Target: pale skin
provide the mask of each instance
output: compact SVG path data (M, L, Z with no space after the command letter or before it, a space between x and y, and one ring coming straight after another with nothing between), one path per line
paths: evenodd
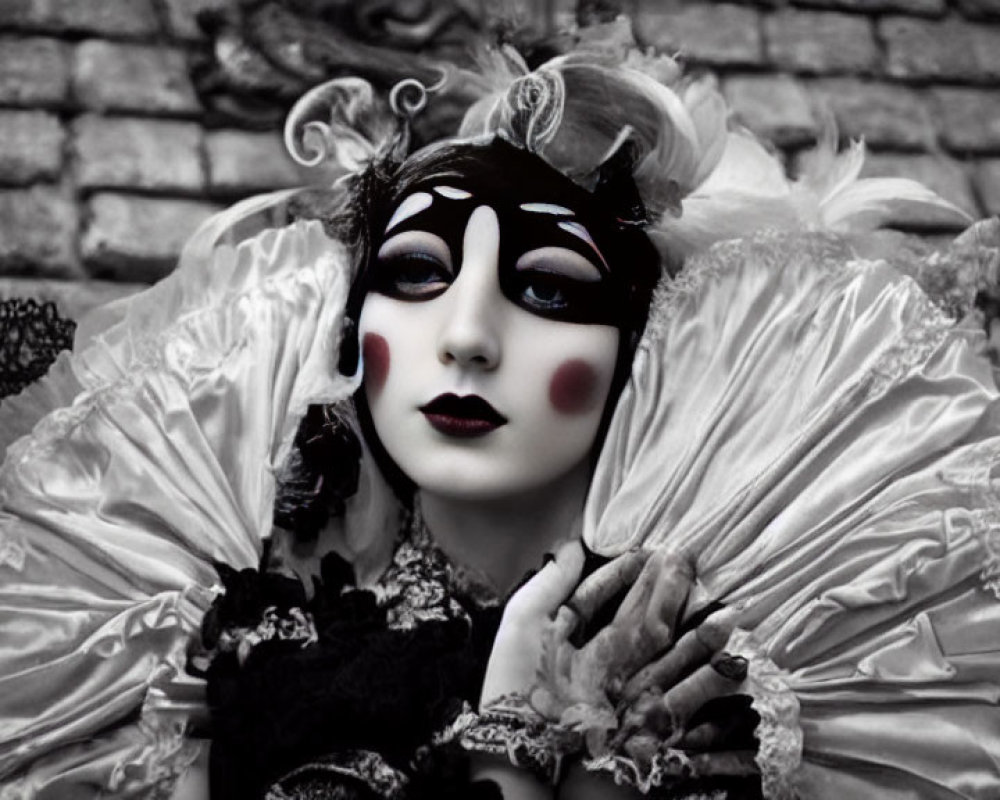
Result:
M480 569L504 593L560 541L575 536L589 480L588 457L598 429L613 375L618 347L618 329L604 325L581 325L543 318L511 303L501 292L498 277L498 255L501 234L497 214L484 205L471 214L463 238L463 261L450 287L432 299L411 301L370 294L361 314L360 329L366 355L367 394L376 430L390 455L417 485L425 518L439 545L457 562ZM471 439L444 435L430 427L420 407L442 393L481 396L508 419L508 423L484 436ZM553 384L566 364L580 364L591 376L588 389L593 399L565 413L552 405ZM406 247L439 254L443 249L433 236L410 232L388 239L382 250L393 250L401 239ZM582 271L596 269L567 249L559 255L568 265L550 261L550 269ZM372 361L372 340L382 344Z

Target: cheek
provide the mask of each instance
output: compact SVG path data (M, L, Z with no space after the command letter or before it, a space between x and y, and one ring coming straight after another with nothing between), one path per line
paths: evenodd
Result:
M588 413L603 400L599 393L600 380L596 369L589 363L580 359L574 359L565 362L556 369L549 384L549 400L554 409L560 413L570 415Z
M363 338L362 349L365 372L365 382L368 389L377 394L384 386L388 374L390 362L390 353L387 341L380 335L373 333L366 333Z

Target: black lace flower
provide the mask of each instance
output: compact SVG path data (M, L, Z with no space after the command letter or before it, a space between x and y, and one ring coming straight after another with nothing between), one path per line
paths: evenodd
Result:
M40 303L33 299L12 298L0 301L0 398L20 392L25 387L45 374L61 350L71 349L76 325L73 321L61 318L52 302Z

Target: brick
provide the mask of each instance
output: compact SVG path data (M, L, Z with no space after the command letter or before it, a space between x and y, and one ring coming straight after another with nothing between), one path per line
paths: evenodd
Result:
M973 180L984 211L988 215L1000 215L1000 158L982 160L976 164L973 174Z
M124 187L158 191L182 191L201 192L205 186L200 154L202 130L196 123L128 118L103 118L86 114L74 122L77 181L84 188Z
M124 281L153 282L170 272L184 244L197 227L219 208L215 205L194 200L149 198L108 192L95 194L87 203L89 223L82 238L81 247L83 258L92 275Z
M649 2L639 7L634 23L635 36L642 45L654 47L658 51L670 53L678 52L687 61L716 65L758 65L764 62L758 12L748 7L724 3L708 5L661 5Z
M24 185L40 180L57 178L62 165L62 154L65 132L59 120L55 115L42 111L20 110L16 111L0 110L0 142L4 143L0 149L0 185Z
M201 109L188 73L186 59L183 51L157 46L112 43L104 40L90 40L79 44L75 51L73 82L76 100L86 108L100 111L119 110L174 114L197 114Z
M886 47L886 69L889 74L896 77L937 82L942 79L975 82L988 82L1000 78L1000 28L979 26L953 18L937 22L894 16L879 20L879 30Z
M62 277L78 276L82 274L75 248L78 225L77 205L60 188L40 185L24 190L0 191L0 274L21 274L28 272L37 276Z
M8 298L12 297L33 298L42 303L53 302L61 316L67 319L78 321L89 311L98 306L133 294L148 287L144 283L124 283L95 280L56 280L21 277L7 278L0 277L0 298Z
M728 78L723 85L723 92L737 118L759 135L783 146L798 146L812 142L816 137L817 127L811 110L809 97L801 84L786 76L741 75Z
M839 13L786 9L764 17L764 28L768 58L774 65L785 69L816 73L849 72L869 73L875 71L880 58L871 20L864 16Z
M861 177L907 177L919 181L974 217L979 217L979 212L969 178L962 164L952 159L931 155L910 155L883 153L868 153ZM953 220L936 211L907 211L892 219L895 226L911 228L963 228L967 223Z
M0 103L12 105L26 105L37 106L62 104L67 98L69 86L69 47L58 40L44 37L21 37L3 36L0 40Z
M903 150L931 150L935 144L934 128L930 109L921 94L908 87L844 77L815 80L807 85L808 90L818 103L833 113L842 136L855 139L864 138L870 145Z
M1000 91L970 88L939 87L931 91L937 105L939 125L942 139L949 148L960 151L977 152L1000 152Z
M206 145L209 188L217 192L226 193L241 193L293 186L305 182L287 153L281 138L277 133L251 133L234 130L212 131L206 135Z
M148 36L158 32L158 22L151 0L3 0L0 4L0 27L7 27L63 33L93 33L110 36Z
M165 0L168 30L176 37L189 40L205 38L205 34L198 25L197 18L199 13L207 11L225 11L233 7L232 0Z
M947 6L946 0L795 0L798 5L828 8L833 8L866 13L879 13L891 11L898 11L913 15L930 16L940 16L945 13Z
M995 18L1000 17L1000 0L957 0L957 5L961 12L973 18Z
M981 81L995 83L1000 77L1000 26L976 25L972 32L972 41L979 70L979 77Z

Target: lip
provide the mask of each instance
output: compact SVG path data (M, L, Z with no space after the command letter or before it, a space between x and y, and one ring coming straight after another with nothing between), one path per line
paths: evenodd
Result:
M483 436L506 424L508 420L484 399L476 395L459 396L451 393L446 393L438 396L428 403L419 408L434 429L445 435L458 438L471 438Z

